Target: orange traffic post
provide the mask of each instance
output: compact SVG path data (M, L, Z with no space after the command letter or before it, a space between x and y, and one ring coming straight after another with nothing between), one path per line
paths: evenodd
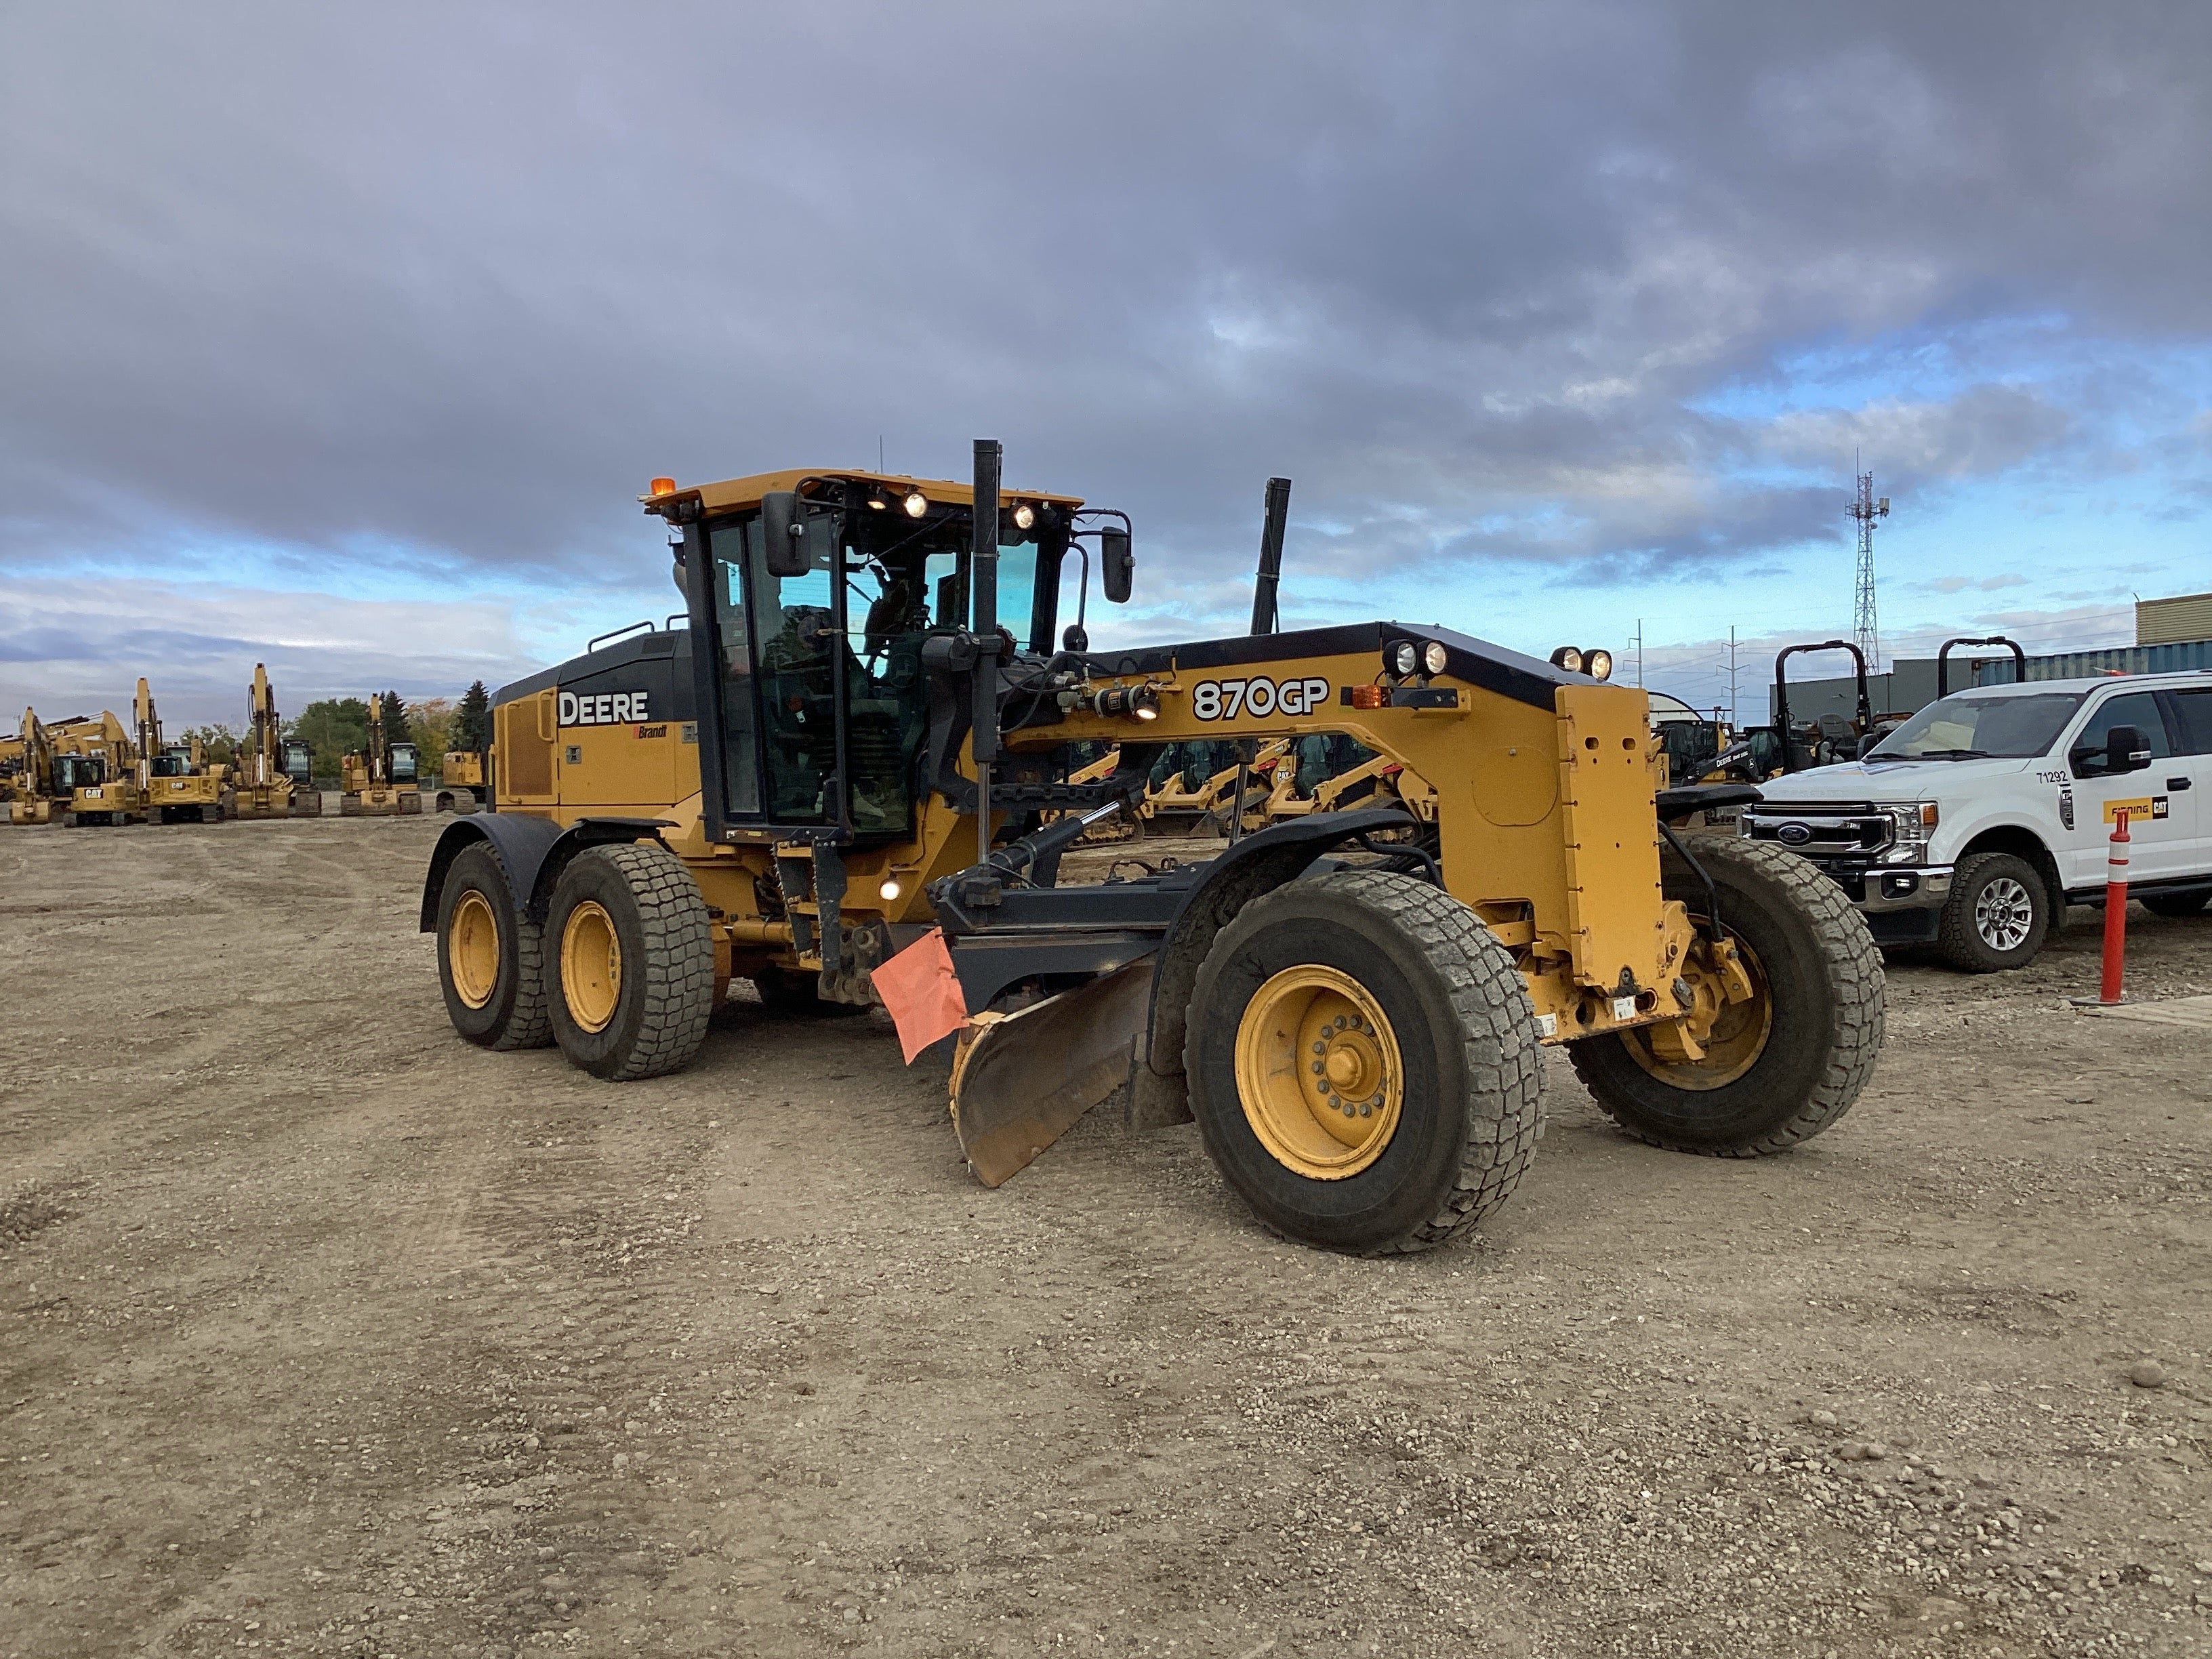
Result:
M2075 999L2079 1004L2100 1006L2116 1006L2122 1002L2130 843L2128 808L2116 808L2114 827L2109 844L2100 994L2092 1005L2090 999Z

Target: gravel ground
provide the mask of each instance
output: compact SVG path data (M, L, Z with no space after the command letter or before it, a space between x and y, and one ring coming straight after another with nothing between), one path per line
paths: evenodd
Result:
M1529 1177L1476 1241L1410 1261L1341 1261L1263 1234L1222 1189L1189 1127L1133 1137L1089 1123L997 1193L966 1177L934 1073L904 1071L882 1016L798 1024L733 1004L684 1076L602 1085L546 1052L484 1054L451 1036L415 908L434 820L336 821L0 833L0 969L9 988L0 1122L0 1653L678 1654L1667 1655L2157 1654L2200 1651L2212 1597L2208 1498L2208 1032L2081 1017L2063 1000L2094 983L2097 918L2081 911L2033 970L1982 980L1893 963L1888 1048L1869 1092L1837 1129L1796 1154L1741 1164L1658 1153L1614 1133L1553 1055L1550 1132ZM2135 912L2131 986L2139 995L2212 992L2212 925Z

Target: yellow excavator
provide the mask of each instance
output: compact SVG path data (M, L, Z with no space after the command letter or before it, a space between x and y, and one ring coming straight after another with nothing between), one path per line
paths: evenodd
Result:
M656 478L641 502L672 530L688 626L631 636L500 690L498 811L453 820L436 843L420 895L450 1020L461 1037L490 1049L556 1044L577 1068L611 1081L664 1075L690 1063L730 981L750 977L772 1011L884 1005L910 1059L950 1040L952 1127L977 1177L995 1187L1109 1098L1132 1125L1193 1120L1219 1174L1267 1227L1310 1245L1364 1255L1421 1250L1462 1233L1513 1191L1543 1130L1543 1048L1562 1047L1599 1104L1631 1133L1664 1147L1734 1157L1790 1148L1834 1125L1860 1093L1882 1041L1883 970L1859 915L1804 860L1749 840L1686 848L1669 823L1717 799L1714 788L1662 788L1644 695L1439 626L1378 620L1279 633L1273 609L1289 486L1271 482L1252 634L1089 652L1055 635L1063 564L1080 540L1110 603L1128 600L1134 568L1127 518L1064 494L1002 487L998 443L982 440L970 483L834 469L789 470L692 485ZM1093 882L1061 882L1060 855L1142 793L1162 743L1268 741L1340 732L1437 784L1433 823L1393 806L1315 814L1245 835L1215 857ZM1119 744L1109 778L1070 782L1077 743Z
M58 728L55 780L58 797L65 793L68 822L77 826L129 824L146 820L147 801L139 780L140 750L131 734L112 711L104 710L97 719L86 718L66 722Z
M135 703L139 789L147 821L166 823L219 822L230 815L234 798L228 764L209 763L198 737L173 744L164 743L161 725L147 679L142 677L137 683Z
M311 786L311 750L304 741L286 738L264 665L257 663L250 689L247 721L234 769L234 817L248 820L320 816L321 797Z
M52 822L57 794L53 769L56 745L53 735L31 708L25 708L16 738L8 741L9 754L0 757L0 763L8 763L4 780L9 806L8 821L14 825L44 824ZM67 793L64 791L58 795L66 811Z
M341 816L420 815L423 799L419 787L417 750L413 743L394 739L386 731L382 696L373 692L368 699L368 726L365 749L343 755L340 766Z

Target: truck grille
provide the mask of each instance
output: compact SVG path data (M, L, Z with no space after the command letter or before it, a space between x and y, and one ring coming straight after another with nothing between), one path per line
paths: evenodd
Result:
M1888 815L1875 810L1870 803L1807 803L1786 805L1765 802L1746 809L1742 818L1745 832L1751 839L1771 842L1813 858L1865 857L1890 845L1893 826Z

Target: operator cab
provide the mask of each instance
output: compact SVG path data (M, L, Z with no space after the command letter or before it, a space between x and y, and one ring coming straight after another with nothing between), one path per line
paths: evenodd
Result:
M974 521L969 489L869 473L802 477L787 496L738 484L702 491L750 496L725 511L706 499L678 543L703 551L704 592L693 592L688 562L677 574L690 601L691 648L699 699L702 776L711 836L813 839L811 830L867 845L910 836L927 785L926 757L934 717L924 641L970 627ZM1120 536L1112 555L1127 568L1127 532L1085 521L1122 515L1085 512L1077 499L1001 492L994 608L1013 653L1000 660L1016 686L1055 651L1064 586L1073 575L1072 644L1079 647L1091 556L1081 538ZM684 524L683 502L648 507ZM789 538L781 559L770 560L770 537Z
M150 759L149 765L149 775L159 777L182 777L192 775L191 752L187 746L169 747Z
M295 784L305 787L310 781L312 771L312 747L306 740L286 740L283 746L283 773Z
M398 742L389 745L389 775L387 781L392 785L411 785L418 780L418 750L412 742Z
M106 759L101 754L73 753L56 756L52 765L55 793L70 793L81 788L103 785L106 781Z

